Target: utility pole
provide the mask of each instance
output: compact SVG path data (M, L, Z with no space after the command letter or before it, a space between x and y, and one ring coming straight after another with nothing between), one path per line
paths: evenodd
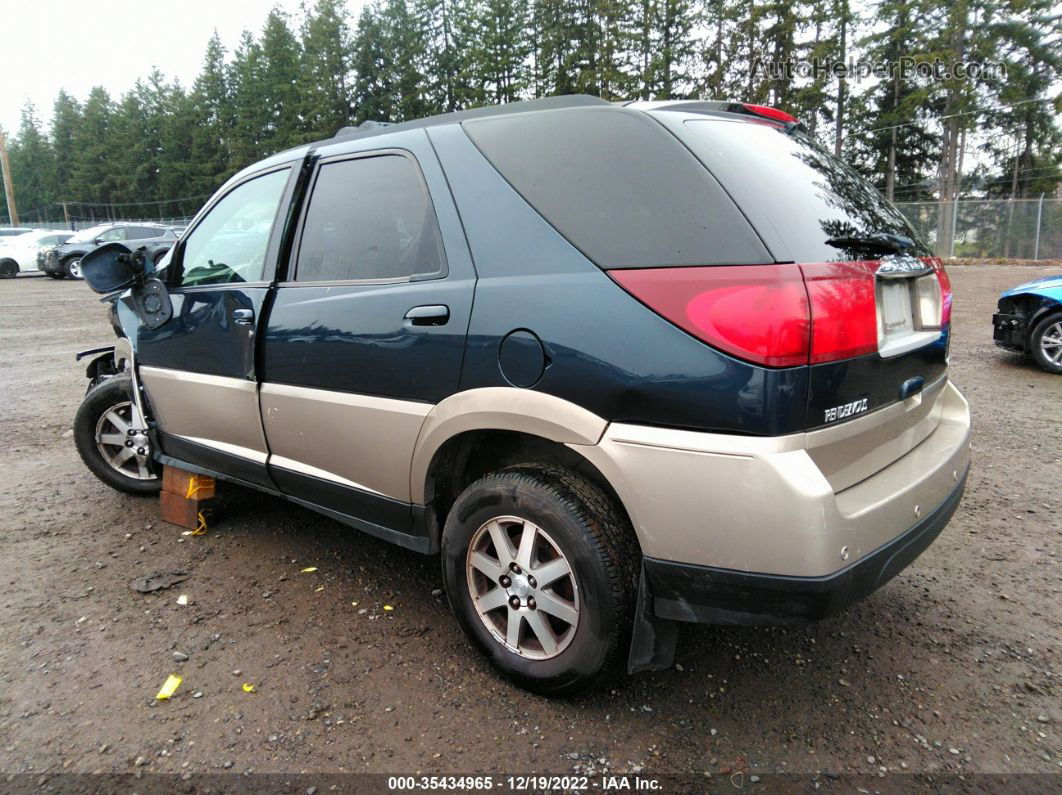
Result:
M0 168L2 166L5 194L9 219L12 226L18 226L19 222L15 201L14 189L12 179L5 136L0 130Z
M68 207L68 203L63 200L62 204L64 215L64 219L65 225L73 231L74 231L73 227L70 220Z

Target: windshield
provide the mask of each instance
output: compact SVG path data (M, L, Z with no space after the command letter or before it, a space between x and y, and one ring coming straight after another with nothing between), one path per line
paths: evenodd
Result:
M90 227L78 232L66 241L72 243L77 243L92 242L98 236L108 229L111 226L107 224Z
M691 147L745 211L768 220L788 249L789 256L799 262L823 262L866 258L867 251L855 251L827 244L827 239L867 237L884 233L909 237L915 241L910 253L920 256L932 254L907 222L867 179L798 130L789 134L773 125L712 119L686 121L685 128L694 135L688 137Z

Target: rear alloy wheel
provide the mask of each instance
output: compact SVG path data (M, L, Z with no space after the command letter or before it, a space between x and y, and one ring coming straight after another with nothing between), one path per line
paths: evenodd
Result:
M132 386L130 376L122 375L101 382L87 393L75 417L74 428L75 444L84 463L101 481L115 489L134 495L153 495L159 492L161 484L158 468L152 459L151 445L146 429L139 427L138 414L131 400Z
M19 269L16 263L10 260L0 263L0 279L11 279L16 277L19 271Z
M1051 373L1062 374L1062 313L1056 313L1041 320L1034 328L1030 337L1030 347L1033 357L1041 367Z
M497 669L527 689L549 695L571 694L586 689L621 663L629 636L640 554L628 520L598 486L570 470L550 465L521 465L489 474L469 486L457 499L448 516L442 538L443 572L450 606L467 636Z
M80 255L76 257L72 257L64 262L64 266L65 276L72 279L81 279L81 260Z

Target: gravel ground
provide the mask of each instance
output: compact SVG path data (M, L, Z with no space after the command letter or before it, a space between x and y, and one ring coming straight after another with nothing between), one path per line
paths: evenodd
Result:
M871 598L827 622L802 628L689 627L682 633L674 670L631 678L572 700L549 700L517 690L495 676L468 648L445 603L437 560L395 548L272 497L221 484L216 523L204 537L188 537L158 520L157 502L123 496L99 484L81 465L68 430L86 383L72 353L111 340L104 311L84 284L29 277L0 283L0 467L7 479L0 501L0 627L0 773L158 772L597 773L609 771L661 774L877 773L881 771L1056 774L1043 784L1062 784L1062 743L1059 476L1062 459L1062 380L992 346L990 319L1000 289L1049 273L1047 268L977 266L951 270L956 295L951 375L973 405L975 454L965 501L943 535L916 563ZM143 596L129 589L130 580L156 569L185 569L190 578L171 589ZM173 700L155 703L153 694L173 671L185 678Z

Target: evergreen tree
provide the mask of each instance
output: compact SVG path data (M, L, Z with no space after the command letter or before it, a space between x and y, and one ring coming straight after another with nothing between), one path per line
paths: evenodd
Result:
M458 6L457 11L460 48L466 53L462 74L466 105L513 102L525 95L530 83L529 59L532 51L532 41L528 34L530 11L527 0L480 0L465 7Z
M81 122L81 107L65 90L60 90L53 107L50 137L54 159L52 193L56 200L60 201L73 198L70 183L73 166L76 159L76 150L74 144L75 133Z
M208 43L202 69L194 84L189 96L189 109L192 126L190 138L190 156L189 183L181 194L194 195L210 193L230 176L234 159L231 153L235 116L225 61L225 51L216 30Z
M75 156L70 178L71 199L81 202L101 203L110 202L115 183L115 171L116 149L112 139L114 115L114 105L108 93L100 86L95 86L90 92L84 105L80 123L73 137Z
M922 0L882 0L876 8L875 18L886 22L887 27L861 42L867 57L888 66L892 73L872 89L868 97L870 111L861 121L866 130L853 129L848 137L857 141L862 170L877 182L891 201L897 196L896 185L903 186L903 198L912 198L925 193L931 169L939 157L940 140L931 130L933 108L931 83L902 67L930 50L933 22Z
M261 137L261 150L267 153L280 151L300 143L304 138L300 115L302 111L299 89L300 67L302 56L298 42L288 23L287 15L275 7L268 15L261 37L261 62L260 83L265 125Z
M304 140L310 140L331 137L340 128L350 123L352 114L351 57L351 37L347 19L346 4L341 0L318 0L308 13L301 32L301 57L297 84L300 101L300 120Z
M20 125L17 137L9 148L9 156L13 182L18 185L17 204L21 220L30 221L43 219L46 207L54 201L52 190L54 183L54 157L50 143L42 132L35 106L28 101L22 109Z
M262 60L261 47L249 31L244 31L228 70L228 83L231 93L232 133L229 150L232 171L238 170L261 158L264 153L262 139L266 129L269 110L263 102Z
M388 45L386 27L382 18L382 11L379 6L365 6L359 18L353 42L352 65L356 75L353 89L354 121L359 124L367 120L386 122L392 121L397 113L392 52Z

